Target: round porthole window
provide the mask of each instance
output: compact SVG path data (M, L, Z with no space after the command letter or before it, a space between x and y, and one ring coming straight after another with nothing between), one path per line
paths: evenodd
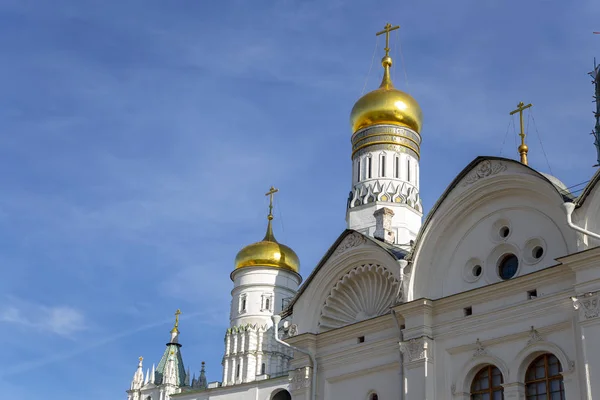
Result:
M500 218L493 223L490 233L492 241L497 243L502 242L506 242L509 237L512 233L512 226L510 221L506 218Z
M498 274L501 279L506 280L510 279L516 275L519 265L519 261L516 255L512 254L507 254L501 258L498 264Z
M467 262L463 268L463 277L466 282L474 283L482 277L484 272L482 259L475 258L471 258Z
M548 249L544 241L541 237L539 237L530 239L526 242L522 253L523 257L523 263L527 265L532 265L536 264L546 258Z

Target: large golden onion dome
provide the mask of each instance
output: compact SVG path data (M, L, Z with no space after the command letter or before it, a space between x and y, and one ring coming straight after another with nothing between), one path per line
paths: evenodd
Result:
M416 100L407 93L394 88L390 76L390 68L392 65L392 59L387 53L382 60L382 64L384 71L382 82L379 88L364 95L356 102L351 112L350 120L353 133L364 128L379 124L388 124L408 127L419 134L422 126L422 112L420 107Z
M249 245L243 248L237 255L235 259L235 270L246 267L270 267L279 268L299 273L300 264L299 259L295 252L288 246L278 243L273 235L272 224L273 216L271 211L272 209L272 198L268 218L267 232L263 240ZM267 194L272 194L277 190L271 187L271 191Z

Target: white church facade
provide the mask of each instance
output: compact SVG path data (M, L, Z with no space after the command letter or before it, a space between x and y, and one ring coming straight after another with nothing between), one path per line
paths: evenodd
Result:
M419 166L422 118L418 103L408 94L394 88L390 78L389 33L394 28L387 24L382 86L358 99L352 111L352 183L347 205L347 227L303 283L299 271L300 261L292 249L276 241L272 226L272 200L264 239L241 250L235 260L229 328L225 332L221 382L207 383L204 371L192 378L184 367L177 320L161 362L144 372L141 358L127 394L129 400L334 400L569 399L600 399L600 184L600 173L596 173L579 196L575 197L558 179L528 167L524 140L519 148L521 161L495 157L477 157L454 179L424 219L419 190ZM266 194L273 197L273 188Z

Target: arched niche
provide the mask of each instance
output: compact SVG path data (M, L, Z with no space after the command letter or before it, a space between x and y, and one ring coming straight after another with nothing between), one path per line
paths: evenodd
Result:
M311 332L315 333L319 332L319 322L326 302L338 284L348 277L352 271L363 266L375 266L378 271L397 282L401 281L400 262L385 250L376 244L370 239L364 238L358 244L345 248L343 240L340 244L342 251L334 250L328 258L324 261L307 281L307 286L296 300L293 306L293 322L298 325L299 333ZM360 233L355 232L350 235L359 235L363 237Z
M412 259L413 265L408 291L408 300L425 297L433 299L452 294L443 286L452 255L461 241L480 220L490 214L505 209L526 209L535 211L539 218L551 221L557 236L561 238L557 246L563 246L565 254L577 249L575 232L566 225L566 218L562 207L563 199L554 186L543 176L530 168L511 161L494 161L503 167L500 172L477 179L465 185L465 180L478 175L471 171L463 172L464 178L453 183L429 215L419 235ZM473 169L477 170L476 164Z

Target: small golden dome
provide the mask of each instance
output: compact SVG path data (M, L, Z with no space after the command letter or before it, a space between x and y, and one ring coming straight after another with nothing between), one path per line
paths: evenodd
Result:
M237 255L235 259L235 270L246 267L262 266L286 269L294 272L299 273L300 264L299 259L295 252L287 246L277 242L273 234L272 227L272 221L273 217L271 211L268 216L268 223L266 235L262 241L248 245L241 250ZM272 209L272 203L269 208Z
M390 68L392 64L392 59L387 54L382 60L382 65L384 68L384 75L381 84L379 88L364 95L356 102L351 112L350 120L353 133L361 129L378 124L390 124L408 127L419 134L422 126L422 112L420 106L413 97L406 93L394 88L390 76Z

